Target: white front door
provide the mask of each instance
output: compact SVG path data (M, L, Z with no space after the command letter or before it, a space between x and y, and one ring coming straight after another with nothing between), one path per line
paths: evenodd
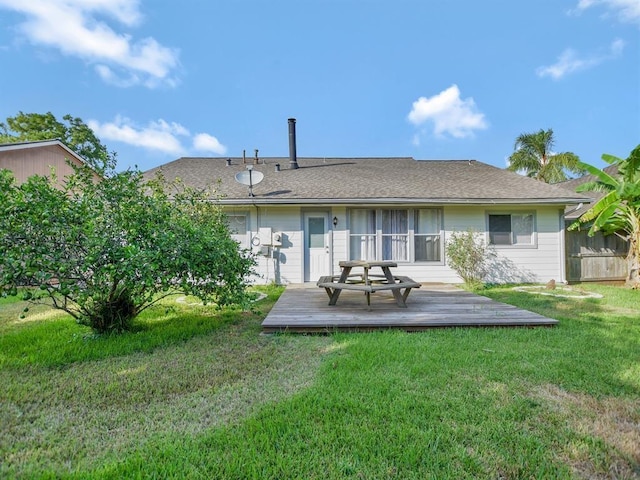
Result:
M331 274L330 257L330 249L329 214L325 212L317 213L305 213L304 218L305 256L304 277L305 281L317 281L319 277Z

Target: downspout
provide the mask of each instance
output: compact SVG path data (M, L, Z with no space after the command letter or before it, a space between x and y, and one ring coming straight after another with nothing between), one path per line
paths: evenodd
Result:
M565 223L564 209L559 209L559 233L560 273L560 283L567 284L566 273L566 264L567 260L566 255L566 246Z

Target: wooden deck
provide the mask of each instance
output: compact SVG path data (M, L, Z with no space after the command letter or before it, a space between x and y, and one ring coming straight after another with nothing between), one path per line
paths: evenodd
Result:
M340 331L368 331L380 329L399 329L407 331L416 331L438 327L555 326L558 321L468 292L452 285L440 284L423 284L422 288L413 290L407 301L407 308L399 308L391 292L377 292L372 296L370 310L362 292L343 291L336 306L329 306L326 292L314 284L300 284L288 286L261 325L264 333L282 332L313 333Z

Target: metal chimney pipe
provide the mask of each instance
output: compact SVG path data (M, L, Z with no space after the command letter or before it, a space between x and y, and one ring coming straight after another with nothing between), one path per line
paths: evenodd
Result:
M254 164L257 165L259 164L258 149L255 149L255 153Z
M290 169L298 169L299 167L297 162L296 145L296 132L295 128L296 118L288 118L289 142L289 149L290 165Z

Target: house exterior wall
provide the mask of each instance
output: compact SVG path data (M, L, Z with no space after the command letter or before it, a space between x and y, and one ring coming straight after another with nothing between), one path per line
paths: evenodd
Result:
M57 145L50 145L41 147L20 149L4 151L0 153L0 168L7 169L12 171L17 183L22 185L31 175L41 175L50 176L52 167L59 180L73 173L73 169L67 164L66 160L69 159L77 165L81 164L80 160L71 156L61 147Z
M349 206L327 206L310 208L293 206L228 207L227 214L245 213L249 219L243 245L256 253L266 253L258 256L257 270L260 275L253 280L257 283L303 283L305 278L304 219L305 212L326 211L329 217L328 243L330 247L330 274L340 274L339 261L349 259ZM443 206L441 242L446 242L454 232L472 229L488 240L488 213L533 213L535 220L533 244L524 246L493 246L495 255L487 280L498 283L545 282L554 279L559 282L564 282L564 248L562 232L563 223L561 210L556 206L521 207L469 206ZM419 263L399 262L395 272L399 275L406 275L420 282L460 283L462 279L449 267L443 251L443 261ZM282 246L265 248L257 242L261 228L266 227L282 234ZM337 221L336 227L332 225L334 216Z

